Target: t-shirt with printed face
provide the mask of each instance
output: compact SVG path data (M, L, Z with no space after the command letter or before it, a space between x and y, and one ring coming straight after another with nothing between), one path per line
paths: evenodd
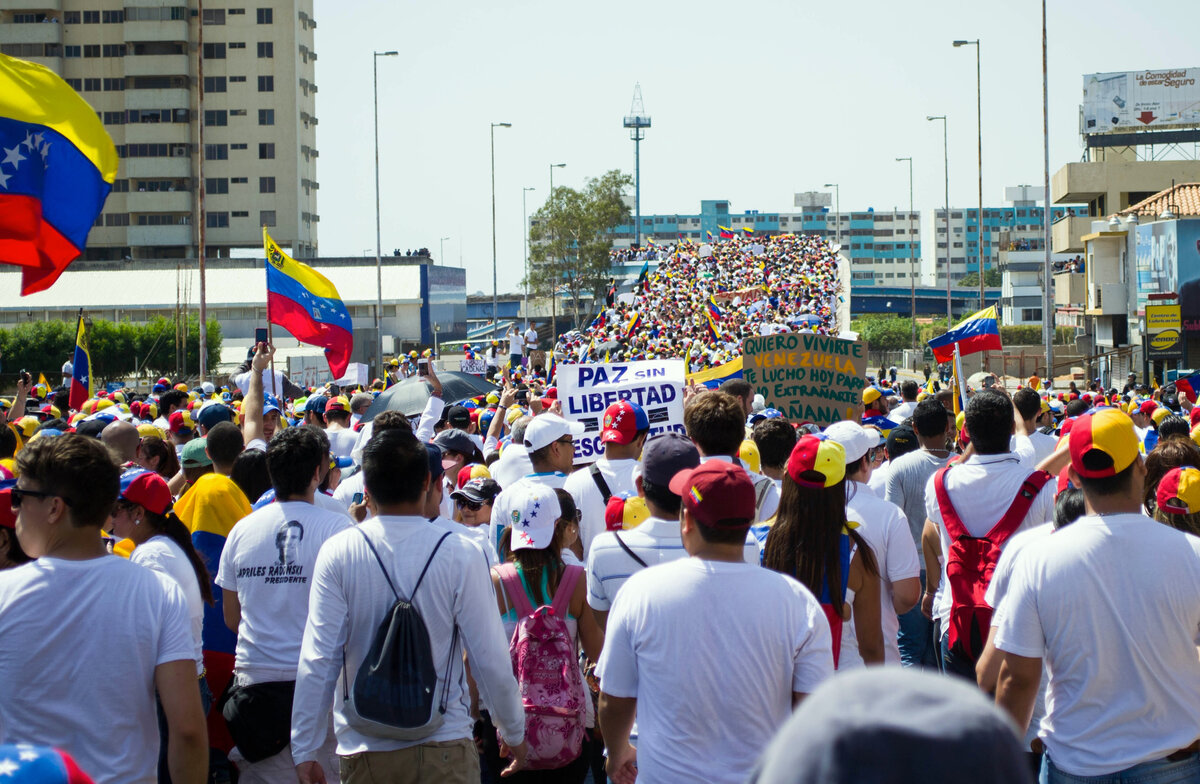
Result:
M223 550L216 582L223 589L237 593L241 606L241 619L236 650L235 669L243 683L295 680L307 614L311 575L321 545L332 535L348 527L350 521L346 516L303 502L290 501L270 504L241 520L231 532Z

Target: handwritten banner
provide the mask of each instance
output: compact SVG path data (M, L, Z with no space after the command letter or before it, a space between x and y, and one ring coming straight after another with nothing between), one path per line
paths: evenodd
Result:
M812 422L823 427L843 419L853 418L866 384L867 347L862 341L854 341L807 333L787 333L744 338L743 378L765 399L767 406L777 408L792 422Z

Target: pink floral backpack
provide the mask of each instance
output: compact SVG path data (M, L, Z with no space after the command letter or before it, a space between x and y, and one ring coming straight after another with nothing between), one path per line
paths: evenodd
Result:
M582 567L570 565L565 567L551 605L533 609L514 564L504 564L495 568L509 600L518 615L518 622L509 649L526 716L527 767L534 770L562 768L581 754L585 727L584 689L575 644L566 622L575 587L583 572Z

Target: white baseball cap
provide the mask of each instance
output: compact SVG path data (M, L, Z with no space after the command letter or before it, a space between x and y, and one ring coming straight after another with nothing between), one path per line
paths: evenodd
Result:
M515 486L510 490L514 495L510 522L512 529L510 546L512 550L529 549L544 549L550 545L553 539L556 523L561 514L561 507L554 489L547 485L524 482Z
M546 413L534 417L527 426L524 436L524 446L531 452L536 451L551 444L567 435L580 436L585 432L585 424L576 422L570 422L555 414Z
M879 434L875 431L867 430L857 423L847 420L830 424L824 431L825 436L841 445L845 452L846 465L859 461L871 449L879 445Z

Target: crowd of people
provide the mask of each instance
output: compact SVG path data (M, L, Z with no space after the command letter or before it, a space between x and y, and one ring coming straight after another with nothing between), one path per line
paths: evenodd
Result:
M818 236L789 235L721 240L702 245L688 240L642 252L614 251L614 262L658 259L657 270L638 282L631 293L619 295L615 284L610 285L605 307L587 327L561 336L554 350L560 362L630 361L647 359L686 358L691 372L722 365L742 355L742 338L788 331L806 331L836 335L839 297L849 295L840 288L836 253Z
M269 393L272 348L264 344L225 389L158 382L150 394L104 393L71 410L65 387L38 399L24 377L0 427L0 777L28 762L74 771L72 782L284 782L713 781L1200 781L1200 409L1188 388L1077 389L1057 398L1028 387L974 391L957 417L951 391L882 379L865 388L858 416L820 429L763 407L746 381L683 388L685 432L654 432L645 410L622 399L602 414L600 458L578 465L575 446L584 426L564 418L556 388L532 379L519 389L507 372L492 394L450 402L432 365L421 415L387 411L362 421L373 394L308 389L282 401ZM708 267L680 260L672 275Z

